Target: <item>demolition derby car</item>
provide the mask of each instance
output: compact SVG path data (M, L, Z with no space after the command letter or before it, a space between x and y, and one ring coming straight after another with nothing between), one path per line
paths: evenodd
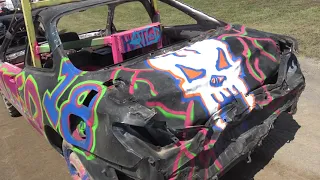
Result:
M218 179L239 161L248 157L267 135L280 113L295 113L298 99L305 86L305 80L294 52L298 49L296 41L289 37L260 31L220 21L176 0L131 0L41 1L32 3L22 0L23 18L15 19L7 32L1 48L0 81L1 92L6 106L12 116L23 115L26 119L65 159L71 174L74 179L208 179ZM77 13L92 12L104 6L103 29L93 29L86 32L60 31L58 27L63 18ZM133 28L123 29L114 21L117 17L117 8L129 3L138 3L147 14L146 24ZM194 24L174 25L165 25L158 7L166 5L194 20ZM67 26L77 22L82 19L68 19ZM86 22L83 26L92 27L91 22ZM34 14L39 7L44 9Z

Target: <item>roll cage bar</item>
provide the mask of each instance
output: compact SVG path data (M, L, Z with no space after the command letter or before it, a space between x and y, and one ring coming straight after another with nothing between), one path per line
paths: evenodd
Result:
M39 46L36 37L34 22L33 21L32 10L40 8L47 7L55 6L68 3L79 2L83 0L42 0L35 2L30 2L30 0L21 0L21 2L22 10L26 28L28 39L28 43L30 47L33 66L41 68L41 63L39 55L39 53L50 51L49 45ZM92 43L96 45L109 45L110 40L108 36L104 40L100 38L96 39ZM155 10L155 12L158 12L157 5L157 0L151 0L152 5ZM117 56L119 60L115 60L115 63L122 62L122 57L119 56L119 52L118 51L116 56ZM153 25L158 26L158 23ZM162 45L158 45L159 48Z

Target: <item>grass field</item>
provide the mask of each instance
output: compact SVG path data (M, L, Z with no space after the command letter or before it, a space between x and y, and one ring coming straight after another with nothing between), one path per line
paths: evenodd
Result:
M320 58L320 0L281 0L283 1L273 0L264 1L258 0L180 0L183 2L212 16L229 23L246 25L248 27L270 32L288 35L295 37L299 43L300 54L306 56ZM59 27L72 31L83 32L97 28L104 28L106 23L107 7L100 7L78 14L71 15L62 19ZM124 5L116 10L116 15L115 24L118 29L127 29L148 23L146 19L147 14L140 4L135 3ZM162 23L166 25L173 25L191 22L189 18L178 12L160 3L159 7L161 15Z

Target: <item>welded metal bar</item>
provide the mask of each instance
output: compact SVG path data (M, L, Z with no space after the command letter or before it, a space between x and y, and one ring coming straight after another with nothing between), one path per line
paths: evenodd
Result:
M41 66L40 57L36 54L38 54L36 51L37 48L36 48L38 44L36 39L34 23L33 24L32 9L29 0L21 0L22 9L26 28L28 37L28 42L30 47L32 62L33 62L33 66L38 67L40 68Z
M31 5L32 9L44 7L53 6L61 4L69 3L74 2L79 2L83 0L42 0L44 1L32 2Z

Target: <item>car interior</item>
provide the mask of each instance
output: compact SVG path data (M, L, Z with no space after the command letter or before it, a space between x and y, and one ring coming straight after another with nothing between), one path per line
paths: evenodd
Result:
M169 46L189 39L199 35L203 32L209 30L211 27L204 27L197 23L193 24L167 26L159 22L159 41L148 44L143 44L144 40L156 37L156 32L145 32L150 30L147 27L153 23L135 27L143 33L133 35L134 29L124 30L120 28L116 31L116 26L113 21L110 26L112 32L106 33L108 29L90 31L86 33L81 33L73 31L60 32L59 35L64 49L70 60L76 68L86 71L96 71L113 65L119 62L128 61L133 58L140 56L160 48ZM26 46L27 34L25 30L20 30L22 31L14 35L14 40L6 52L6 61L23 68L24 64L25 54L23 49ZM40 50L45 43L47 43L43 26L35 22L36 34ZM50 52L43 52L39 54L43 68L53 68L53 59ZM120 51L120 55L116 57L114 49L125 49L124 44L133 42L135 37L139 44L133 45L129 45L129 50ZM104 42L109 36L118 40L118 43L110 45ZM150 15L149 20L151 21L152 17ZM119 61L114 57L119 58L121 56ZM85 12L87 10L81 10L81 12ZM127 2L123 4L131 3L132 2ZM116 16L115 12L111 13ZM29 54L26 58L27 58L31 55ZM117 8L118 4L113 11ZM73 12L77 13L78 11Z
M105 38L108 36L105 30L97 30L95 36L90 36L86 34L92 34L93 30L87 33L80 34L76 32L68 32L73 35L66 38L62 38L66 35L60 34L61 41L64 43L64 50L68 50L73 49L73 54L69 52L68 56L71 61L76 68L83 70L90 71L94 71L108 67L118 63L115 57L114 51L112 51L113 48L122 49L124 45L119 42L117 46L102 44L98 44L98 46L93 46L90 44L97 44L92 41L97 41L103 37ZM204 27L197 23L193 24L180 25L170 26L160 23L159 30L160 28L159 36L161 45L156 43L145 45L143 43L138 45L139 48L133 48L132 50L128 51L121 52L121 62L128 61L133 58L149 53L152 51L178 43L200 35L201 33L210 29L210 27ZM141 25L132 29L123 29L112 22L110 26L111 26L111 36L117 36L121 39L125 39L127 35L131 34L137 29L143 29L144 26ZM78 44L86 44L89 46L83 46L74 50L73 47ZM115 16L117 16L116 10L119 5L122 6L119 3L115 8L112 13ZM140 34L139 41L143 41L145 34ZM135 38L134 35L131 35L131 42ZM79 36L86 37L85 39L80 39ZM151 33L148 35L156 36L156 34ZM153 25L151 21L149 25L145 24L145 25L149 26ZM149 17L150 21L153 17ZM131 1L126 3L132 3ZM160 20L161 18L161 12L160 14ZM139 3L139 1L135 1ZM130 36L129 39L130 42Z

